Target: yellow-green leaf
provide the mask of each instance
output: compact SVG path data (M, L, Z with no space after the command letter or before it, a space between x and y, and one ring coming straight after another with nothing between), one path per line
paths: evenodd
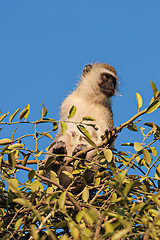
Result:
M20 108L16 110L15 111L9 118L9 122L12 122L14 118L20 110L22 108Z
M3 138L5 139L0 139L0 145L6 145L12 143L12 140L11 140L7 138Z
M50 171L50 176L51 180L52 180L57 183L59 184L59 180L58 176L54 171Z
M44 150L48 151L57 143L55 142L53 142Z
M35 175L35 171L34 170L30 170L32 171L29 171L28 176L28 178L31 182L32 180L33 179Z
M22 161L22 166L26 166L28 160L30 156L30 153L26 153Z
M157 151L155 147L150 147L150 148L154 157L155 156L157 155Z
M12 150L10 149L14 149L19 148L17 149L22 148L24 147L24 144L22 143L16 143L11 145L7 148L9 149Z
M127 127L129 130L134 131L138 131L138 129L135 123L131 122L133 123L130 123Z
M44 107L44 102L42 102L43 106L42 111L42 118L44 118L47 114L48 111L47 110L45 106Z
M145 149L143 149L143 153L145 161L149 166L152 160L150 153Z
M13 170L15 168L16 164L16 160L15 156L13 152L12 152L8 154L8 161L10 166L12 166Z
M31 182L30 188L34 191L40 191L38 190L43 191L43 185L37 180L35 180L32 184Z
M105 234L112 233L114 232L114 228L112 224L108 222L105 222Z
M156 109L157 111L157 109L160 105L159 100L156 100L152 103L151 104L148 108L146 112L148 114L154 112Z
M20 122L24 116L25 118L25 115L30 111L28 110L30 109L26 108L24 109L20 112L19 116Z
M67 128L67 124L65 122L61 122L62 135L64 136L66 133Z
M66 192L64 192L60 195L59 200L59 208L62 209L64 208L66 197Z
M111 162L112 160L112 151L109 149L104 148L103 151L105 157L107 161L107 162Z
M53 140L52 136L48 133L47 132L44 132L40 133L40 135L45 136L51 139L52 140Z
M71 220L68 224L68 225L71 230L71 234L74 240L80 239L79 238L79 234L80 236L79 230L76 225L73 221L71 223Z
M141 95L138 93L136 93L137 105L138 109L142 107L143 101Z
M18 180L16 179L8 179L8 181L9 189L13 192L15 192L15 189L18 188Z
M9 112L6 114L2 114L4 115L0 116L0 123L9 113Z
M152 81L150 81L152 88L154 96L155 98L157 94L157 88L154 82Z
M91 139L91 137L88 131L84 126L80 124L81 125L77 125L77 127L81 133L87 137L87 138Z
M19 227L20 227L23 220L23 216L22 218L20 218L16 221L15 226L15 230L19 229Z
M88 202L89 196L89 191L86 185L84 189L83 188L82 199L85 201L83 202Z
M55 157L51 156L50 156L45 163L45 168L48 168L52 163L55 159Z
M30 104L28 103L25 107L25 109L29 109L28 110L24 116L25 120L28 118L30 111Z
M72 174L70 172L66 171L62 171L62 173L63 173L69 177L69 178L73 179L74 178Z
M137 142L136 143L135 141L134 146L135 151L141 151L143 149L142 145L144 144Z

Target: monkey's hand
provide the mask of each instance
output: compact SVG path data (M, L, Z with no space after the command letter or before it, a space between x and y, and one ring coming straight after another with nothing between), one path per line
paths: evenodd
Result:
M102 135L101 137L103 140L104 142L107 138L107 141L108 139L107 144L109 144L109 146L113 143L118 135L117 134L118 132L116 127L114 127L113 130L110 131L108 130L105 131L105 135Z

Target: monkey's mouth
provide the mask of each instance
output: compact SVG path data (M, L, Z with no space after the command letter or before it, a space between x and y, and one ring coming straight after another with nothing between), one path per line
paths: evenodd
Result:
M112 89L107 89L109 88L105 89L107 88L101 88L102 93L103 93L108 97L110 97L114 95L114 89L110 88Z

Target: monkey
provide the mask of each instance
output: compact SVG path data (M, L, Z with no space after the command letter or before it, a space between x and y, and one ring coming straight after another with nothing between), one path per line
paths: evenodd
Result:
M84 67L80 82L77 87L63 102L61 106L61 116L60 121L68 121L68 115L70 110L73 105L76 106L76 112L72 119L73 122L81 122L83 117L90 117L96 120L94 123L98 129L96 130L91 126L84 126L89 131L92 141L98 144L102 143L102 137L106 131L113 131L113 115L111 105L111 97L115 94L117 85L117 74L115 69L110 65L106 63L93 63L87 65ZM85 140L75 124L68 122L67 127L66 134L62 136L62 130L60 129L53 141L57 143L49 150L48 154L54 153L67 154L67 156L74 156L78 152L90 146L90 144ZM61 186L67 187L71 183L71 179L62 172L64 170L72 173L73 166L62 166L57 170L53 164L53 170L58 173ZM57 160L60 161L65 162L64 158L60 157L57 157ZM93 177L93 174L90 174L91 178ZM47 159L49 155L47 155L46 158Z

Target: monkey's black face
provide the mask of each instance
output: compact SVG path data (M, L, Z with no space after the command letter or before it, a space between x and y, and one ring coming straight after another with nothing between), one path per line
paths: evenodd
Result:
M109 97L113 96L116 86L116 81L117 81L115 77L114 77L108 73L102 73L101 76L101 83L99 83L99 87L100 87L102 93L103 93L108 97Z

